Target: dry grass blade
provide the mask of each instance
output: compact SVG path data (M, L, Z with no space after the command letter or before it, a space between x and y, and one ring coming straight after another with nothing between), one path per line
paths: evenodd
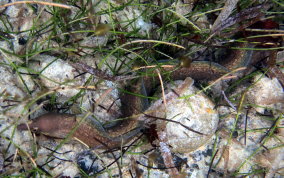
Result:
M133 41L123 44L121 47L121 48L125 46L137 43L152 43L163 44L179 48L183 49L187 49L186 48L180 45L173 43L163 41L153 40L135 40L137 41Z
M164 85L162 78L162 77L159 70L157 68L156 71L158 75L160 81L162 93L162 97L164 102L165 110L166 113L167 103L165 96L165 92Z
M225 172L224 173L224 177L227 177L228 172L227 169L228 171L228 166L230 158L230 151L229 146L224 146L224 151L223 155L225 164L224 163L224 168Z
M246 28L245 31L254 32L261 32L270 33L268 32L276 33L280 33L284 34L284 30L280 30L272 29L273 30L267 29L256 29Z
M71 6L63 4L50 2L38 1L15 1L17 2L8 3L0 6L0 8L4 8L10 6L18 4L37 4L46 5L58 7L62 8L71 9Z
M136 67L132 70L134 71L142 69L155 68L159 66L155 65L149 65L151 66L146 66ZM176 66L172 65L162 65L158 67L165 68L173 68Z

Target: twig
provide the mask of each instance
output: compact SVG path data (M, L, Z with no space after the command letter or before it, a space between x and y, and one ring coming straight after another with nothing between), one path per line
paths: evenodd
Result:
M66 159L60 158L54 155L52 155L53 157L61 161L72 162L72 160L68 160Z
M246 135L247 131L247 123L248 117L248 113L249 109L248 111L247 109L245 117L245 122L244 135L244 145L246 145L246 141L247 137L246 139L247 133Z
M74 151L69 151L63 152L61 153L57 151L44 146L40 146L52 152L59 154L66 154L72 152Z
M191 128L190 128L182 123L174 120L163 118L155 116L152 116L148 114L143 114L147 117L153 118L157 120L161 120L174 123L178 124L187 129L197 134L202 135L206 135L206 134L199 132Z
M154 167L145 165L138 161L136 161L136 163L144 167L151 169L161 169L159 170L167 169L176 168L176 166L172 167Z
M263 143L262 142L264 139L266 137L273 133L273 131L274 131L277 124L277 123L281 117L278 117L273 123L270 128L269 128L265 134L266 135L263 135L259 142L259 143Z
M135 160L133 156L131 158L131 168L133 171L133 173L134 171L136 176L134 177L138 178L142 178L143 175L140 169L139 169L137 161Z
M222 92L221 92L225 100L229 105L229 106L235 110L236 112L237 110L237 109L230 101L227 97L224 91L222 89Z
M110 152L110 153L117 164L117 165L119 172L120 177L122 177L122 172L120 164L117 160L118 160L113 152ZM110 150L110 147L105 143L95 137L92 138L94 139L98 142L105 148Z
M112 110L111 109L115 103L118 99L115 99L112 103L107 109L107 113L108 113Z
M127 152L130 147L130 146L125 149L121 151L123 152L120 154L119 155L116 159L105 167L98 171L98 175L100 173L115 163ZM130 145L132 145L140 139L141 139L143 134L141 134L138 138L133 141Z
M164 161L165 166L169 168L169 173L171 177L179 177L180 174L175 166L171 152L167 143L167 135L165 131L166 130L160 130L162 131L158 131L158 133L160 149L161 154Z
M208 172L206 177L208 178L212 168L213 162L219 150L217 150L214 155L210 163Z
M128 80L133 79L138 77L136 76L130 76L132 75L126 76L116 76L110 75L97 68L96 69L86 64L81 62L73 63L70 62L69 64L76 69L81 70L85 72L89 73L96 76L97 77L105 80L117 82L118 81Z
M5 171L4 166L4 164L5 160L3 155L0 151L0 174L4 172Z

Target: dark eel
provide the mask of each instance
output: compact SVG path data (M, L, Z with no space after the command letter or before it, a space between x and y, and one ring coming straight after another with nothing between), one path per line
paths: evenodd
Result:
M59 138L63 139L70 135L73 139L76 138L87 145L92 148L112 148L119 147L127 142L140 131L141 125L135 118L131 118L131 116L141 113L145 108L143 105L144 101L140 97L125 93L120 97L122 105L121 109L124 120L120 121L112 127L105 128L99 127L97 123L88 118L83 122L79 124L81 118L75 115L70 114L50 113L42 115L36 118L29 124L22 124L18 125L18 130L27 130L29 129L33 132L39 133L54 138ZM172 80L183 80L187 77L190 77L196 80L213 80L218 78L227 73L234 68L241 67L248 65L248 61L251 57L252 51L238 50L234 50L228 58L228 59L219 64L211 62L204 62L200 61L192 62L188 67L180 67L174 70L172 69L162 69L169 75ZM129 88L127 90L134 93L143 94L141 80L144 82L144 89L148 92L150 91L160 83L157 77L147 76L147 75L139 79Z

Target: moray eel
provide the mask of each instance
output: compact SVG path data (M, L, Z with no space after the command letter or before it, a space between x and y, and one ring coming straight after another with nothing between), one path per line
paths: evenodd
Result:
M71 138L79 140L85 144L92 148L102 148L106 149L119 147L128 142L135 135L141 130L141 124L135 118L131 118L131 116L138 114L145 110L144 102L142 98L128 93L125 93L120 97L122 105L121 109L122 113L122 118L127 118L110 127L106 128L99 127L97 123L90 118L86 118L85 121L79 124L81 118L75 115L70 114L50 113L42 115L36 118L29 124L22 124L18 125L18 130L27 130L29 129L33 132L42 134L54 138L58 138L65 139L69 134ZM222 61L222 65L215 63L206 61L193 62L185 67L180 67L174 70L172 69L164 69L165 71L172 80L183 80L187 77L190 77L196 80L213 80L218 78L235 68L248 65L248 61L251 57L251 51L239 50L234 50L227 60ZM136 80L127 90L133 93L143 94L146 92L150 92L159 84L159 80L155 77L146 75L140 79Z

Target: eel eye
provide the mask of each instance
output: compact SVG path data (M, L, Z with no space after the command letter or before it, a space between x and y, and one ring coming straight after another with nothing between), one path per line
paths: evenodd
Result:
M180 62L180 66L185 68L189 68L191 66L192 60L191 58L186 56L183 56L179 58Z
M31 130L31 132L37 133L39 129L37 128L39 127L33 127Z

